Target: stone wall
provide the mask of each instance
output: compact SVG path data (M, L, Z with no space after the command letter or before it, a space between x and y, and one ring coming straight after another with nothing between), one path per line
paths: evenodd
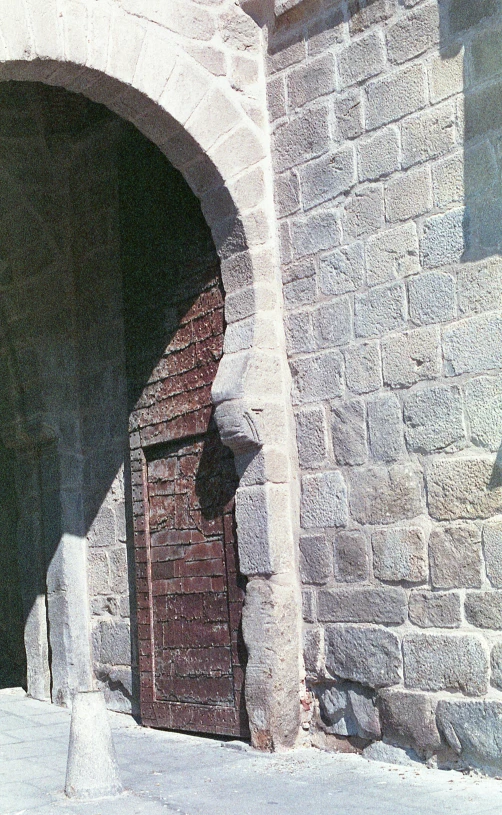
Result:
M416 750L423 758L434 753L485 765L501 762L495 755L493 724L502 709L500 655L502 648L502 498L499 447L502 440L502 316L500 145L502 132L499 42L502 17L498 1L352 0L348 3L301 3L277 18L268 45L268 90L276 179L276 202L281 242L285 313L302 481L300 555L304 593L305 657L309 686L319 701L316 725L329 734L390 741ZM478 738L468 731L485 716L490 720L491 734L481 725Z

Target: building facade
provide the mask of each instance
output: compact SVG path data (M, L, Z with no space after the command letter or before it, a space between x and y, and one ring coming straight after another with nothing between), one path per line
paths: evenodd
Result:
M29 693L68 705L74 691L98 685L114 709L138 709L147 725L246 735L261 749L286 749L304 742L339 750L405 749L439 765L500 770L502 695L502 377L501 0L241 0L168 0L27 0L20 8L0 2L0 248L0 417L2 618L6 682L26 671Z

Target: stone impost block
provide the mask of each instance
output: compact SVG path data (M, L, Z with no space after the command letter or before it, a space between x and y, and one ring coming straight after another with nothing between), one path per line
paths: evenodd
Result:
M418 325L450 321L456 317L456 302L455 281L452 275L436 272L417 275L408 282L410 309L410 319Z
M327 150L330 142L328 118L328 109L324 105L315 110L296 116L289 122L278 127L274 134L274 145L273 152L275 167L279 172L290 168L321 154Z
M335 576L338 581L351 583L356 582L363 582L369 579L370 564L369 549L367 537L361 531L350 531L342 530L337 533L334 544L334 562Z
M411 746L422 758L427 758L441 746L441 739L436 723L436 702L434 698L425 694L394 689L383 689L378 695L383 735L385 739L395 744L406 748Z
M360 465L366 462L368 453L366 435L366 425L364 405L362 400L357 399L336 404L332 406L332 434L333 448L336 460L339 465Z
M302 479L301 522L303 528L338 527L346 525L348 516L347 497L347 488L341 472L336 471L304 476Z
M481 377L472 380L465 385L465 402L471 430L471 439L474 444L488 449L497 452L502 438L502 413L500 409L502 402L502 377Z
M433 634L414 634L405 637L403 643L404 675L406 688L428 691L458 691L471 696L481 695L487 692L489 664L486 646L481 638L475 635Z
M355 182L355 166L354 151L351 145L336 152L327 155L303 165L299 169L300 184L303 208L307 210L318 205L336 198L342 194L348 192Z
M309 584L322 584L327 582L333 571L332 547L324 535L308 535L300 537L299 545L300 547L300 573L303 582Z
M424 222L421 243L421 251L424 268L434 268L459 262L462 258L466 245L465 231L466 227L465 209L453 209L444 214L431 217Z
M325 413L322 408L314 407L310 407L299 411L296 415L297 441L300 465L303 468L310 468L318 466L325 462L327 454L327 433Z
M350 588L340 588L320 591L318 598L318 619L323 622L370 623L399 625L406 621L407 613L407 597L403 589L390 587L381 588L365 587L352 587Z
M344 88L378 75L384 68L386 56L384 39L380 31L375 30L353 42L338 54L338 68L342 84Z
M355 328L356 336L361 337L380 336L385 333L405 327L407 313L405 289L402 283L398 282L387 286L373 288L366 292L355 294Z
M358 470L350 473L350 508L352 516L356 521L362 524L389 524L416 517L422 514L424 509L422 475L410 466L397 464L388 468L382 467L370 467L362 471Z
M334 300L329 303L324 303L317 308L313 316L314 330L319 348L330 348L349 343L352 338L352 315L351 300L347 294Z
M437 589L464 588L479 588L482 583L482 560L480 531L476 525L469 523L457 523L434 528L430 535L429 550L431 577L432 586Z
M384 338L381 344L382 350L383 375L385 384L395 387L408 387L422 380L430 380L439 377L441 373L441 350L440 333L438 328L432 327L397 334Z
M394 394L388 394L367 402L368 423L370 446L373 458L379 461L390 463L399 459L405 451L403 431L402 409L399 401Z
M359 177L360 181L374 181L386 176L400 169L400 141L398 128L394 126L389 126L357 144L358 156Z
M496 522L487 523L483 528L482 536L487 575L490 582L495 588L502 588L502 523Z
M409 621L421 628L458 628L461 624L461 600L458 592L444 592L414 591L410 594L409 603Z
M344 351L345 363L345 370L347 387L354 393L361 394L368 393L379 389L382 384L382 380L380 351L378 342L374 341L353 345Z
M392 178L386 183L385 197L386 207L386 217L389 222L405 221L430 212L433 206L432 183L430 171L426 166L409 170L403 174Z
M427 581L428 571L427 546L423 530L419 527L398 527L375 530L372 534L373 562L373 570L375 577L383 581L390 582L404 581L408 583L421 583Z
M400 683L402 666L400 643L398 638L392 631L373 626L363 627L347 625L332 625L325 628L325 650L326 666L331 675L347 679L375 688L386 687Z
M437 458L427 465L426 477L429 511L432 517L438 520L475 519L485 519L502 511L502 489L497 484L495 462L494 458L476 458L470 457L457 459Z
M440 386L434 386L411 393L404 401L404 417L407 447L412 451L425 454L453 447L458 448L465 440L466 435L464 424L461 395L459 389Z
M418 238L415 223L409 223L379 233L369 238L366 247L367 281L369 286L379 285L396 279L410 276L418 273L420 268Z
M389 60L394 63L403 63L424 52L438 43L440 35L440 25L438 7L437 3L433 1L419 6L416 10L402 16L397 23L390 27L387 34L387 49Z
M468 764L487 769L496 770L498 775L502 766L502 703L494 700L486 701L448 700L444 699L439 701L437 709L437 723L447 742Z
M340 353L336 351L327 351L327 352L303 358L297 359L290 363L294 386L294 403L299 404L335 398L342 395L343 359Z
M417 65L408 66L387 76L369 82L365 89L366 95L366 126L370 130L399 119L424 107L426 103L426 79L424 67L418 63Z
M498 630L502 629L502 592L492 591L473 591L467 592L464 604L465 615L467 621L478 628L482 628Z
M364 249L361 241L347 246L343 246L320 259L319 286L322 293L328 295L338 295L355 291L363 285L364 279Z
M328 53L308 63L302 63L299 68L293 69L287 78L287 92L289 105L293 108L298 108L324 95L332 93L335 89L335 79L334 60L332 54Z
M381 185L369 185L358 189L348 198L345 208L343 222L343 232L345 241L350 242L363 236L375 234L384 224L384 206L383 191Z
M489 370L501 368L502 364L502 315L493 313L465 319L445 328L443 332L443 350L447 375L457 375L465 373L484 373Z

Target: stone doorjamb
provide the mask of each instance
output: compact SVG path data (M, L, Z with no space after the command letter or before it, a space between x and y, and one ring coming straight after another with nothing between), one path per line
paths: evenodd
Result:
M226 297L226 332L224 353L212 392L221 439L234 451L240 480L236 503L241 572L250 576L242 624L249 657L246 675L246 701L254 745L266 749L294 747L300 723L301 649L301 608L296 547L298 494L297 466L282 314L282 294L277 260L270 152L266 116L260 30L240 8L229 0L209 7L189 0L157 4L144 0L0 0L0 80L39 81L81 93L131 122L158 147L181 172L201 202L219 254ZM84 676L89 663L88 622L68 609L68 625L83 628L67 641L74 650L64 657L75 666L74 677ZM83 602L87 589L80 562L73 563L69 546L57 560L63 582L77 581ZM219 53L227 69L215 67Z

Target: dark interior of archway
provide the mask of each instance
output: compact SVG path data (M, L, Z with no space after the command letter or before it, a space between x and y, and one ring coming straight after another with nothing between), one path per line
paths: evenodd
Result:
M24 682L25 663L21 627L40 590L19 566L32 558L32 546L39 545L38 560L49 569L62 534L88 535L124 461L127 481L127 421L179 324L181 302L187 311L218 267L217 253L197 199L163 154L134 128L103 107L67 91L34 83L11 82L0 85L0 443L0 572L9 579L0 579L0 685ZM138 696L134 671L131 687L117 669L108 676L104 665L102 680L131 698ZM94 611L118 626L124 625L122 607L108 603L105 593ZM127 547L131 548L131 502L129 497ZM134 576L129 573L129 587L134 595Z

